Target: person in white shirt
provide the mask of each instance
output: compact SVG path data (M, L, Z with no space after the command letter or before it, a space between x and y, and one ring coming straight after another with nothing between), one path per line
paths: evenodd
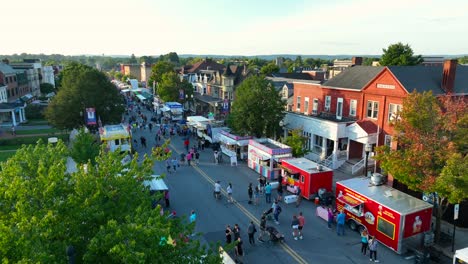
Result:
M215 198L219 199L220 198L221 188L220 181L217 181L214 186L214 188Z
M226 189L226 191L228 195L228 202L232 203L233 202L232 193L233 189L232 191L232 185L233 184L229 183Z

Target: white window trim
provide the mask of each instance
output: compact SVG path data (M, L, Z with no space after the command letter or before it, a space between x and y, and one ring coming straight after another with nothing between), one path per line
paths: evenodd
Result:
M336 115L336 119L341 120L343 115L343 98L337 98Z
M350 107L349 116L351 116L355 117L357 113L357 100L353 99L351 99L350 102ZM353 112L354 109L354 114Z
M390 135L385 135L384 144L385 145L389 147L391 147L392 141L392 136ZM389 144L386 142L390 142Z
M318 98L314 98L313 100L312 109L312 114L317 115L318 113L318 108L319 102Z
M325 98L324 111L328 112L330 111L331 103L331 96L325 96Z
M390 122L396 119L397 117L397 120L400 120L401 118L399 114L402 110L402 106L401 104L397 104L389 103L388 114L388 121ZM392 105L393 107L395 109L392 109ZM394 111L391 111L392 110Z
M380 106L378 101L376 101L368 100L366 106L366 117L369 118L374 119L378 119L379 109ZM369 103L372 103L371 112L371 116L369 116ZM375 111L375 107L377 103L377 112L375 117L373 116Z
M309 102L309 97L305 97L304 100L304 114L307 115L308 115L309 109L309 105L310 107Z

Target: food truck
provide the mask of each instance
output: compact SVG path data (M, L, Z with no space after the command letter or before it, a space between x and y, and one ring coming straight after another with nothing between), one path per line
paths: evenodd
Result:
M332 191L333 175L333 170L322 166L312 161L302 157L302 158L283 159L280 166L282 170L283 184L287 186L287 190L292 193L295 193L295 187L300 188L302 197L309 200L316 197L320 189L324 189L326 191Z
M238 159L243 160L247 158L248 154L248 150L249 140L253 138L252 136L239 136L231 133L227 130L222 129L217 135L217 139L220 143L222 152L228 156L236 156Z
M99 128L99 132L102 143L106 145L106 149L113 152L120 147L122 152L131 151L131 137L132 135L129 125L119 124L117 125L106 125Z
M177 102L166 102L162 108L161 109L162 112L164 116L165 117L172 121L178 121L183 119L183 105Z
M270 180L277 179L281 172L281 169L277 166L279 161L282 159L292 157L292 151L290 147L286 145L271 139L263 138L258 139L250 139L248 147L248 167Z
M403 253L406 248L410 246L419 245L425 232L429 231L431 227L432 213L433 205L383 184L383 182L376 183L370 182L370 178L362 177L340 181L336 183L336 205L338 210L344 210L347 222L351 229L358 230L362 230L366 229L371 236L375 236L377 240L399 254Z

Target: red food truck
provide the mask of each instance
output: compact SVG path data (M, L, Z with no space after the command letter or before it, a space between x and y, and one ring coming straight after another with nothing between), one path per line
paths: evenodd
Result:
M409 246L418 245L422 241L422 237L426 231L430 231L432 216L432 205L428 203L385 185L381 182L370 181L370 178L361 177L340 181L336 183L336 206L339 211L344 210L347 222L351 229L361 231L365 228L371 236L375 236L378 241L400 254Z
M283 184L287 186L287 190L295 194L294 188L297 186L301 189L301 195L306 199L314 199L320 188L328 191L332 191L332 187L333 171L314 162L305 158L293 158L291 159L282 159L281 164L283 179Z

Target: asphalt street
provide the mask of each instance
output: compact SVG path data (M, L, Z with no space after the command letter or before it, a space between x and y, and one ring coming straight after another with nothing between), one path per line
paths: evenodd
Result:
M195 210L197 214L196 232L200 234L197 238L203 243L213 243L220 242L222 246L225 241L224 231L227 224L233 226L237 223L241 228L241 237L243 241L245 254L243 263L337 263L344 264L369 263L369 257L362 255L360 251L361 247L359 234L347 228L344 236L337 236L335 229L328 229L325 221L315 215L316 205L311 201L303 200L300 206L296 208L295 204L281 204L283 210L279 218L281 224L277 225L272 221L268 221L267 225L275 226L286 238L284 243L261 243L257 241L255 245L249 245L246 230L251 219L257 225L257 231L262 212L269 208L272 204L266 204L264 196L260 196L258 206L248 204L247 188L249 183L256 184L259 175L247 167L246 162L240 162L237 167L226 163L214 164L213 151L209 148L200 151L200 164L192 166L183 165L174 173L166 175L165 181L170 189L171 210L175 210L178 216L188 218L191 210ZM398 255L382 245L378 246L378 258L381 263L414 263L414 259L407 259L406 256ZM291 222L293 214L298 214L301 210L304 214L306 221L303 232L304 240L293 240ZM213 196L214 184L219 179L224 190L228 183L232 183L234 203L228 203L224 192L222 200L215 200ZM139 145L136 150L141 154L150 152L150 147L155 145L155 128L151 134L148 128L134 132L134 138L139 139L142 135L146 137L148 148L143 150ZM183 150L183 138L176 135L170 138L172 151L177 158ZM166 174L164 161L155 163L154 168L155 174ZM195 144L195 138L191 138L191 145ZM273 197L277 194L274 190ZM145 110L144 113L151 114Z

